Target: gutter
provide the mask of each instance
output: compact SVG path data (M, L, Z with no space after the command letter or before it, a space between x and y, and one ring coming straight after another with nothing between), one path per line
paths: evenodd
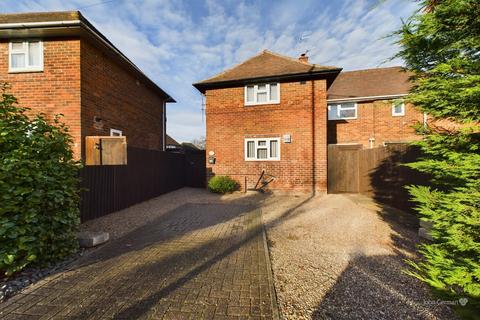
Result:
M286 81L309 80L316 79L320 76L336 76L341 72L342 68L338 68L336 69L330 69L312 72L306 72L290 74L277 75L256 77L233 80L210 82L203 83L203 82L194 83L193 86L198 90L203 93L208 89L212 89L230 87L238 85L242 86L248 84L256 83L259 81L263 81L267 82L274 81Z
M393 95L388 95L370 96L356 97L348 98L328 99L327 98L327 102L340 102L353 101L351 102L358 101L373 100L390 99L400 97L404 97L408 95L409 94L397 94Z
M0 29L13 29L37 27L49 27L70 26L79 26L81 22L80 20L67 20L65 21L56 21L38 22L34 22L12 23L4 23L0 24Z

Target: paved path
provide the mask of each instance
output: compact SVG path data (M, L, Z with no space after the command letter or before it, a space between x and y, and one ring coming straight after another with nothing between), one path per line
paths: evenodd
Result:
M275 319L277 314L270 267L265 243L260 210L236 204L186 204L164 215L157 220L100 248L78 261L67 271L48 277L0 305L0 318L5 319L204 319Z

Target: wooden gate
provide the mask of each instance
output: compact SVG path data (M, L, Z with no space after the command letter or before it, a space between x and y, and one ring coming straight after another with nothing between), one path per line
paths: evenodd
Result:
M405 186L410 185L427 185L430 178L426 175L402 165L414 161L421 155L420 149L400 143L368 149L362 149L360 145L328 145L328 193L362 193L372 195L379 200L400 208L410 208L409 197L408 192Z
M204 150L196 152L185 152L185 182L186 186L198 188L204 188L206 185L206 154Z
M127 165L127 144L125 136L87 136L85 139L85 166L106 165Z
M358 193L359 191L360 180L359 167L359 151L363 146L358 145L328 145L328 193Z

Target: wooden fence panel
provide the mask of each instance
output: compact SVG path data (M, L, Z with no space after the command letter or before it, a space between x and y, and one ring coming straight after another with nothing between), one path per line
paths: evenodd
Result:
M328 145L328 189L330 193L354 193L359 192L359 173L358 169L359 163L359 155L358 151L361 146L357 145Z
M359 193L365 193L372 192L373 190L371 175L379 166L382 162L389 157L390 153L388 148L384 147L377 147L379 148L365 149L358 150L360 159L358 168L359 172Z
M127 165L127 145L125 137L120 137L117 136L113 137L101 137L101 148L102 165Z
M328 152L328 193L341 193L345 192L369 194L378 200L392 205L399 208L410 210L413 205L410 201L408 193L405 187L412 184L419 185L428 185L429 177L403 165L406 163L415 161L420 155L420 151L416 148L403 144L396 144L369 149L357 149L340 145L329 145ZM357 181L354 177L358 177Z
M204 150L200 152L191 152L185 154L185 177L187 186L201 188L206 186L206 154Z
M87 190L82 192L81 211L81 217L82 221L93 219L128 207L132 205L185 186L185 155L180 153L161 152L128 147L128 165L86 166L81 170L81 187Z
M85 139L85 165L89 166L92 165L127 165L127 144L125 136L87 136Z

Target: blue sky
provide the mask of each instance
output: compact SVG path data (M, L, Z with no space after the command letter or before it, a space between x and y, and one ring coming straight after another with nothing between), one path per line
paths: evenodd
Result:
M346 70L399 65L401 61L385 61L395 53L397 48L392 39L383 38L399 27L402 19L407 19L417 8L417 3L407 0L334 0L279 0L273 1L223 0L116 0L110 1L90 0L1 0L1 13L14 12L68 10L79 10L106 36L153 80L176 99L177 103L168 105L168 133L179 141L189 141L205 134L205 125L201 110L202 96L190 84L209 77L266 49L295 57L309 49L310 62L342 67Z

